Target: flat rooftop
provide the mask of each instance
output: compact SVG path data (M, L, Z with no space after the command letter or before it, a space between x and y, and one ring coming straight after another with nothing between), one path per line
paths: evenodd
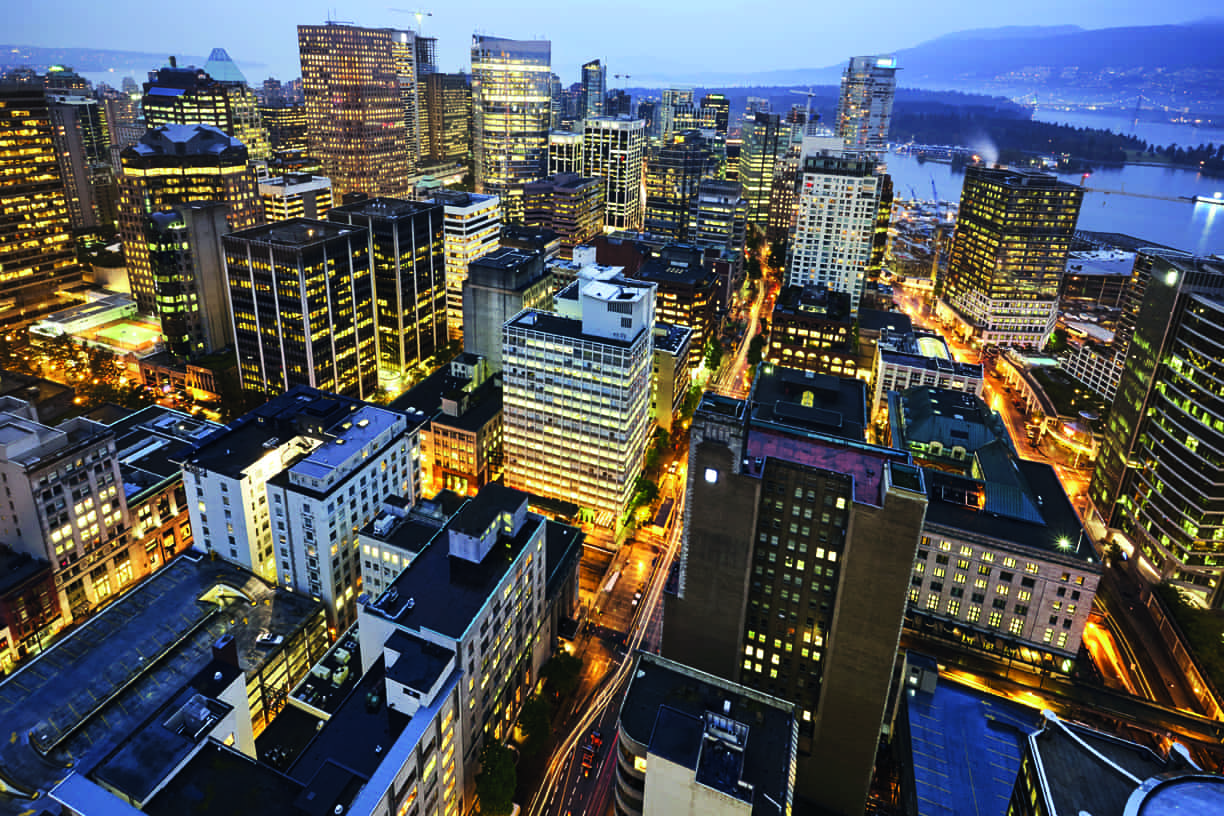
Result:
M375 197L332 208L328 214L328 218L336 218L347 213L364 216L373 219L386 219L391 220L438 208L440 204L432 202L407 200L387 197Z
M677 324L655 321L653 341L655 349L664 351L674 355L691 343L693 329Z
M768 429L750 428L745 447L745 456L754 461L751 470L755 471L755 460L771 457L829 471L852 478L854 487L853 495L855 502L881 507L883 499L884 471L890 463L909 464L908 453L861 443L852 443L835 438L809 438Z
M304 816L303 812L293 804L304 788L301 783L236 751L211 741L200 750L142 810L150 816Z
M634 740L650 747L650 751L694 770L698 782L742 798L726 790L725 775L715 757L707 755L712 749L702 744L706 730L702 721L710 714L748 727L742 753L742 764L735 767L737 779L753 786L755 793L751 798L753 814L778 814L777 804L790 802L789 777L794 758L792 747L796 723L794 705L652 654L639 652L634 673L619 712L619 726Z
M618 347L630 347L635 340L623 340L596 335L585 334L582 330L583 321L578 319L563 317L552 313L529 309L523 311L507 322L506 326L545 333L577 340L583 340Z
M240 666L250 674L262 668L280 649L257 646L256 639L264 629L288 637L322 613L322 606L300 595L277 590L251 574L224 562L180 556L0 683L0 721L19 738L0 741L0 772L11 785L31 789L48 789L67 774L69 757L77 767L88 767L100 760L197 676L213 659L212 645L225 633L235 637ZM48 754L50 762L31 744L32 739Z
M125 493L129 501L146 490L167 480L181 477L181 468L178 463L181 452L223 427L217 423L162 406L148 406L110 424L116 435L116 449Z
M877 334L885 330L895 334L906 334L914 332L911 318L902 311L886 311L871 309L859 309L858 320L860 331L872 332Z
M753 421L774 423L828 434L858 441L864 440L868 414L865 384L860 380L810 372L764 364L752 386L751 407Z
M301 217L250 228L231 233L232 237L246 241L304 248L321 244L352 233L363 228L345 225L314 219Z

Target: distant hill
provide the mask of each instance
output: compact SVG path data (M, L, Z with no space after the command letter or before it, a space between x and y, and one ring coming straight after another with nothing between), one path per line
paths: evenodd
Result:
M58 48L9 44L0 44L0 67L13 67L25 65L40 71L51 65L62 65L72 68L79 73L105 72L113 70L119 73L134 71L140 74L167 64L169 53L151 53L89 48ZM176 55L180 65L194 65L203 66L207 59L205 55ZM264 63L239 61L240 66L262 67Z

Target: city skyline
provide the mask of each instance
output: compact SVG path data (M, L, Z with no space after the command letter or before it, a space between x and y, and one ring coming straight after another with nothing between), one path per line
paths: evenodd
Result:
M129 23L142 12L131 0L100 6L71 2L67 14L19 16L10 22L8 38L13 45L90 48L206 55L213 47L225 47L255 82L267 74L285 80L300 76L295 26L336 19L367 27L411 29L438 40L438 67L443 71L466 70L472 34L520 39L550 39L554 44L554 64L566 85L580 80L582 64L600 58L610 75L608 87L620 86L616 73L651 81L679 81L711 71L747 73L788 69L813 69L840 66L847 54L896 51L955 32L1005 26L1022 26L1037 18L1087 28L1196 22L1219 11L1211 0L1179 0L1170 6L1119 8L1100 3L1059 4L1044 0L1021 16L1008 9L987 9L956 0L938 18L897 14L894 4L880 0L853 9L809 11L780 4L753 7L737 25L727 25L728 17L748 9L732 2L698 11L681 4L651 10L649 19L630 13L607 14L597 32L570 20L563 5L551 1L505 8L481 1L461 11L420 9L430 14L418 20L415 11L358 3L339 10L302 7L243 7L239 14L252 24L236 29L222 7L215 14L184 19L180 26L163 26L153 38ZM677 29L688 31L691 37L676 39ZM771 21L789 19L790 24L779 27ZM966 20L961 26L942 21Z

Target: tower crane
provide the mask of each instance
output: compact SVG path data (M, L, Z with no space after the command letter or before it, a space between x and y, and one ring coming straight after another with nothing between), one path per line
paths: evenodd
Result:
M812 98L818 94L810 89L805 91L790 89L790 93L806 96L807 98L805 121L804 126L806 130L812 124Z
M393 7L388 9L393 12L411 14L415 16L418 24L418 33L422 33L422 23L424 17L432 17L432 12L424 10L413 10Z

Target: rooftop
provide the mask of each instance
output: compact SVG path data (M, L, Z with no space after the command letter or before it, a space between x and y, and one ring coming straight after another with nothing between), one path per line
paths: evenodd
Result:
M292 805L303 788L302 784L238 752L216 742L208 742L142 810L150 816L295 816L304 813ZM240 790L241 796L233 795Z
M791 802L790 775L795 759L792 749L796 725L794 705L652 654L639 652L634 673L620 710L619 726L630 738L649 747L651 752L694 770L697 782L753 804L753 813L777 814L777 803Z
M0 683L0 722L21 737L0 742L0 771L8 784L18 788L46 789L67 774L67 757L78 767L90 767L130 735L142 722L172 699L214 659L213 645L223 634L234 636L240 668L252 674L280 654L279 649L257 646L257 638L264 629L289 637L315 619L322 620L322 606L304 597L272 588L251 574L227 563L180 556Z
M897 334L908 334L913 332L913 326L910 317L901 311L884 311L872 309L860 309L858 315L859 331L878 334L884 330Z
M954 447L962 448L970 455L991 441L1002 440L1010 447L1010 437L1000 415L990 409L984 401L972 393L954 390L922 386L889 394L889 419L893 434L893 446L899 449L910 448L916 443L927 446L932 442L939 442L947 456ZM927 448L921 456L940 458L940 454L933 453Z
M438 208L439 203L407 200L387 197L373 197L332 208L327 216L333 219L344 214L360 215L373 219L382 219L391 220Z
M818 436L810 438L771 429L752 428L749 432L744 453L752 462L750 472L757 472L755 461L771 457L841 474L853 479L855 502L881 507L883 501L884 471L891 463L908 464L909 454L862 443L851 442L833 437L822 438Z
M246 147L240 140L229 136L214 126L202 124L166 124L147 131L136 144L124 148L122 152L124 159L141 159L195 157L228 158L230 162L246 161Z
M570 338L576 340L585 340L611 346L626 347L632 346L637 336L632 340L623 340L593 335L587 335L582 332L582 320L563 317L547 312L529 309L521 312L505 324L510 327L535 331Z
M276 244L302 248L318 245L360 231L364 234L363 228L338 224L327 221L299 217L287 220L250 228L231 233L234 238L256 243Z
M116 446L125 493L129 501L144 491L167 480L181 478L181 467L177 462L179 453L222 427L222 425L162 406L148 406L110 424L116 435Z
M656 321L654 325L654 348L674 355L681 351L684 347L690 343L693 332L691 328L661 321Z
M773 317L775 321L781 316L815 318L839 322L848 322L850 313L850 294L812 285L808 286L789 285L783 288L774 306Z
M782 424L858 441L864 440L867 420L866 385L856 378L843 378L766 364L761 366L759 375L753 383L751 399L753 421Z

